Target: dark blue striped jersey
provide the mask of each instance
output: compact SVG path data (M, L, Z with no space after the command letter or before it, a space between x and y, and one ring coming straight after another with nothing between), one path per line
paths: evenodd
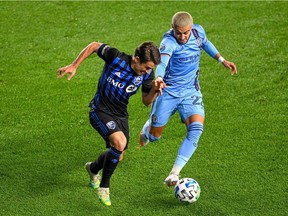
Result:
M152 87L152 81L154 78L154 72L152 69L149 73L138 76L131 67L132 55L128 55L123 52L121 52L117 49L111 47L106 44L102 44L97 51L98 56L104 60L105 64L103 68L102 73L98 81L98 85L96 94L94 98L90 104L92 108L116 115L120 117L124 117L128 116L127 107L129 100L130 96L134 95L142 84L142 92L149 92Z

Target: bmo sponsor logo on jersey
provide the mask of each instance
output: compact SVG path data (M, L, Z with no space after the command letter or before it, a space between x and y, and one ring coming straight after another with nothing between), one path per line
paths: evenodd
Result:
M129 93L136 91L137 91L137 86L135 85L130 85L126 88L126 92Z
M121 88L125 88L125 85L122 83L118 81L115 81L113 78L109 77L108 76L107 81L114 86L123 89ZM132 92L137 91L137 86L133 84L132 84L128 86L127 85L126 91L127 93L131 93Z
M107 81L114 86L118 87L119 88L124 88L125 86L125 85L118 81L115 81L113 78L109 77L108 76Z

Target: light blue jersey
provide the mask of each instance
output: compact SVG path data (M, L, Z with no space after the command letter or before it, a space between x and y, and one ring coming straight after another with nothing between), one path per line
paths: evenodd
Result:
M201 49L208 42L204 29L200 25L194 24L193 29L197 31L199 37L195 36L192 32L186 44L182 44L178 43L173 34L173 29L170 30L164 35L160 45L160 54L168 54L170 57L163 79L167 86L164 90L175 97L184 97L188 95L191 95L191 91L200 89L198 78L199 74L199 69Z
M155 127L160 127L166 125L171 115L178 111L183 122L189 117L197 114L204 117L205 115L203 102L198 77L199 79L200 65L200 58L201 50L204 49L211 57L215 57L218 51L215 47L207 38L204 30L200 25L194 24L189 38L185 44L178 43L175 37L172 29L165 33L160 45L161 60L161 64L157 66L156 73L156 77L161 76L166 84L166 88L163 89L163 94L159 96L153 103L151 111L151 125Z

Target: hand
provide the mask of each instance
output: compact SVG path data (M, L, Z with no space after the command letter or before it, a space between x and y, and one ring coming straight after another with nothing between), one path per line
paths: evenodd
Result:
M225 67L231 70L231 75L237 74L237 70L236 65L232 62L225 60L221 63L225 66Z
M156 93L157 92L158 92L160 96L162 93L162 89L166 87L166 83L163 81L161 77L157 77L156 79L152 81L152 85Z
M71 64L70 65L60 68L57 70L58 76L58 78L62 78L64 76L68 73L70 74L68 78L66 79L71 80L71 78L75 75L77 68Z

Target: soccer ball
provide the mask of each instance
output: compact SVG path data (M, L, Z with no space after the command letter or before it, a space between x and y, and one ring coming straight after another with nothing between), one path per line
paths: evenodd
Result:
M197 181L191 178L183 178L179 180L175 186L174 191L175 197L179 200L185 202L192 203L197 201L200 195L201 190L200 186Z

